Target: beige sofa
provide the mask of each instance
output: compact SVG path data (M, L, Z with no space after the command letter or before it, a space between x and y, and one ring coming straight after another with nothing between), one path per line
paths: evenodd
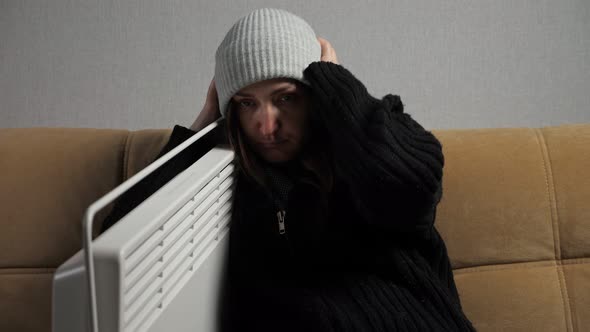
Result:
M590 171L590 123L539 128L516 128L449 130L432 130L442 142L446 159L444 171L444 194L438 210L437 227L446 241L465 312L479 331L590 331ZM147 130L135 131L61 128L28 128L24 129L0 129L0 309L0 331L51 331L51 286L54 269L81 248L81 217L88 205L152 161L167 140L170 130Z

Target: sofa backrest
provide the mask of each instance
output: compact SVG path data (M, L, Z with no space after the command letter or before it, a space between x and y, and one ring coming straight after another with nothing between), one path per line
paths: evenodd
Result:
M590 331L590 125L581 125L568 125L540 128L512 128L433 131L442 142L446 161L443 179L443 198L439 206L436 224L447 245L464 309L480 331Z
M464 310L479 331L541 331L590 330L590 207L590 123L539 128L517 128L432 130L442 143L445 156L442 200L437 210L436 226L445 240L452 263ZM151 162L166 142L172 130L146 130L136 131L96 129L50 128L26 128L22 129L0 129L0 278L0 331L51 331L51 280L54 269L81 248L81 218L88 205Z
M139 131L65 128L26 128L22 129L0 129L0 221L0 331L51 331L51 300L52 278L55 269L81 248L81 224L82 216L89 205L151 162L167 141L172 130L143 130ZM97 219L102 220L113 206L109 206L103 210ZM97 231L101 225L95 225Z

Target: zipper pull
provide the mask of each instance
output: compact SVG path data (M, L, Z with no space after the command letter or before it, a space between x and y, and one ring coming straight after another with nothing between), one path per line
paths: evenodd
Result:
M285 229L285 218L286 212L285 210L281 210L277 212L278 223L279 229L279 234L285 234L286 230Z

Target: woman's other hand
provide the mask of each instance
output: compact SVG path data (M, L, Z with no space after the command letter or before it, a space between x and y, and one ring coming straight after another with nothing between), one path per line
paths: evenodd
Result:
M215 81L213 78L208 89L205 105L194 122L190 127L191 130L197 132L217 120L221 116L219 108L218 96L217 91L215 85Z
M320 37L317 37L321 47L321 61L332 62L336 64L339 64L336 53L334 49L328 40L325 39Z

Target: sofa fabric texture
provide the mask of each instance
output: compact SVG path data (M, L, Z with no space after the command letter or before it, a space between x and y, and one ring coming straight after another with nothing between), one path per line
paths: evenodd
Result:
M590 331L590 160L590 124L571 124L539 128L505 128L432 130L442 143L445 160L442 199L437 210L436 228L445 240L464 310L478 331ZM0 331L51 331L51 291L53 274L56 268L81 248L81 219L88 205L152 162L168 139L172 129L154 129L137 131L78 128L20 128L0 130L0 280ZM107 215L111 207L106 207L98 217Z

